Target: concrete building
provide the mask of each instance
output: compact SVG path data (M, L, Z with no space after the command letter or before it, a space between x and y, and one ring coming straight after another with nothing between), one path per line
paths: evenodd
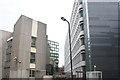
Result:
M59 58L59 43L54 41L48 40L48 43L50 47L50 58L52 62L53 66L54 67L52 71L53 71L53 75L54 74L59 71L58 70Z
M7 47L7 42L6 42L9 37L10 37L11 33L11 32L6 31L2 30L0 30L0 80L3 78L4 74L4 67L5 63L4 65L6 51Z
M120 77L120 70L119 68L120 58L118 50L120 50L119 44L118 43L118 39L120 39L120 36L118 35L119 31L119 27L118 23L119 19L119 13L118 0L75 0L73 7L73 8L70 21L71 29L71 42L72 48L73 74L77 76L81 77L85 77L86 75L82 73L86 73L86 71L92 71L94 70L93 66L96 65L96 70L101 71L102 71L103 75L103 78L116 78ZM69 41L68 34L67 33L65 44L65 71L66 73L70 73L71 68L70 65L69 46L69 44L68 39ZM78 75L77 74L77 72L81 72Z
M47 25L41 22L33 20L33 19L27 17L22 15L18 20L14 26L14 30L12 36L11 35L8 39L7 35L5 41L7 44L6 55L5 64L4 73L4 77L2 78L42 78L44 74L45 76L46 74L46 64L49 64L50 59L49 58L49 49L47 41L48 41L46 33L46 29ZM9 32L8 34L10 34Z

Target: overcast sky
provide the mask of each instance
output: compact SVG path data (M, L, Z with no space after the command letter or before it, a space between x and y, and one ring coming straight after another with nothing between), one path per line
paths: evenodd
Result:
M47 31L48 39L51 40L58 42L59 42L59 66L65 65L64 64L64 44L66 35L68 28L68 27L67 23L62 21L60 18L62 16L69 20L70 20L72 9L74 1L75 0L0 0L0 29L13 32L13 29L14 25L20 16L20 15L24 15L33 19L37 21L39 21L47 24Z

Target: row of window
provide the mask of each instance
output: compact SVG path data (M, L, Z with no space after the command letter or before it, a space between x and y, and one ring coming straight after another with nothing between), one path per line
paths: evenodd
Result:
M76 17L76 19L72 19L76 21L72 21L75 23L73 25L73 23L70 25L74 26L70 29L74 32L76 26L79 20L79 18L83 17L83 9L82 6L79 10L79 12ZM73 33L72 32L72 34L73 34Z
M53 45L49 44L50 46L50 47L58 49L58 45Z
M50 45L53 51L54 50L59 51L58 47L58 43L53 43L55 44L50 44ZM36 47L36 37L33 37L32 35L31 40L32 38L31 47ZM49 41L49 43L50 43L50 42Z
M12 42L12 39L8 41L7 44L6 55L5 68L10 68L11 55Z
M75 65L79 63L80 61L80 54L79 53L73 58L72 62L73 60L73 65Z
M31 52L30 55L30 63L35 63L36 61L36 53ZM32 47L36 48L36 40L37 38L32 36L31 39L32 39L31 46ZM30 69L29 73L29 77L35 77L35 69Z
M82 32L84 30L84 26L83 21L80 21L76 31L75 35L72 36L74 36L72 40L72 44L74 44L76 39L78 36L81 30Z
M57 48L51 47L51 51L55 51L58 52L60 50Z
M35 63L36 59L35 58L35 53L31 52L30 55L30 63ZM33 37L32 35L31 40L32 38L31 47L34 47L35 49L36 45L36 37Z
M78 7L77 6L76 12L74 12L76 16L73 16L76 18L72 20L71 23L72 29L71 27L72 33L71 33L72 35L74 31L77 24L79 20L79 18L83 17L83 8L81 8L83 7L79 8L79 10L77 14Z
M73 49L72 52L72 57L74 55L81 45L85 45L85 42L84 37L81 37L76 43L76 44ZM64 60L67 61L68 61L69 57L68 57ZM81 36L82 36L82 35L81 34ZM85 60L85 59L84 58L84 60Z
M54 53L51 53L50 56L55 57L59 57L59 55Z
M48 40L48 42L50 45L54 45L58 46L59 44L59 43Z
M80 47L80 46L85 45L85 42L84 37L80 37L82 38L78 39L72 50L73 56L76 52Z

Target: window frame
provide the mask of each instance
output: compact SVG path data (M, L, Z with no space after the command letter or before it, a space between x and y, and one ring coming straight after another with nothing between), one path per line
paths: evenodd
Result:
M36 42L37 38L32 36L31 39L31 47L36 47Z
M35 56L36 53L31 52L30 55L30 63L34 63L35 65L36 61L36 54ZM34 57L31 55L34 54ZM34 60L33 62L31 61Z
M35 69L30 69L29 72L29 77L35 77Z

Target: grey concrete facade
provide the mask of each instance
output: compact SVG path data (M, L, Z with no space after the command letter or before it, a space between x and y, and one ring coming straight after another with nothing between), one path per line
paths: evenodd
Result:
M46 29L47 25L41 22L37 21L34 20L23 15L22 14L14 26L14 30L12 36L8 35L11 37L7 37L7 32L4 42L8 43L6 45L6 47L9 47L4 50L6 53L5 64L3 71L4 69L4 76L1 78L42 78L44 74L45 76L46 74L46 64L49 64L50 58L49 59L50 50L47 43L48 39L47 35L46 34ZM2 38L1 35L0 37ZM3 47L2 45L1 47Z
M94 70L93 66L95 65L97 66L96 70L104 72L103 73L103 78L118 78L120 73L118 72L120 71L118 67L120 62L119 51L120 47L119 46L119 37L120 39L119 32L119 24L118 26L119 20L119 15L118 0L75 0L73 7L73 9L70 22L71 26L71 36L72 50L73 70L73 74L80 77L84 77L83 74L84 73L87 71L92 71ZM65 71L66 73L70 73L70 63L69 56L66 56L70 54L69 53L68 35L67 34L65 45ZM81 71L82 73L77 74L76 71L79 72ZM84 25L81 25L82 24Z
M30 59L31 45L32 29L34 28L31 28L36 26L32 26L32 22L33 20L24 16L21 16L20 18L15 25L13 37L13 41L12 46L13 46L12 50L13 56L12 54L11 61L10 78L29 78L30 63ZM36 70L35 74L36 72L35 78L40 78L44 75L45 75L46 59L47 50L47 46L46 29L46 24L39 22L37 24L36 44L36 51L35 49L36 53L35 56L36 61L34 67L35 65L35 72ZM18 63L14 62L14 58L17 57L20 62L21 60L21 63Z
M2 30L0 30L0 80L3 78L4 74L4 67L5 63L3 62L5 62L5 58L7 46L7 42L6 42L9 37L10 37L11 33L11 32L6 31Z

